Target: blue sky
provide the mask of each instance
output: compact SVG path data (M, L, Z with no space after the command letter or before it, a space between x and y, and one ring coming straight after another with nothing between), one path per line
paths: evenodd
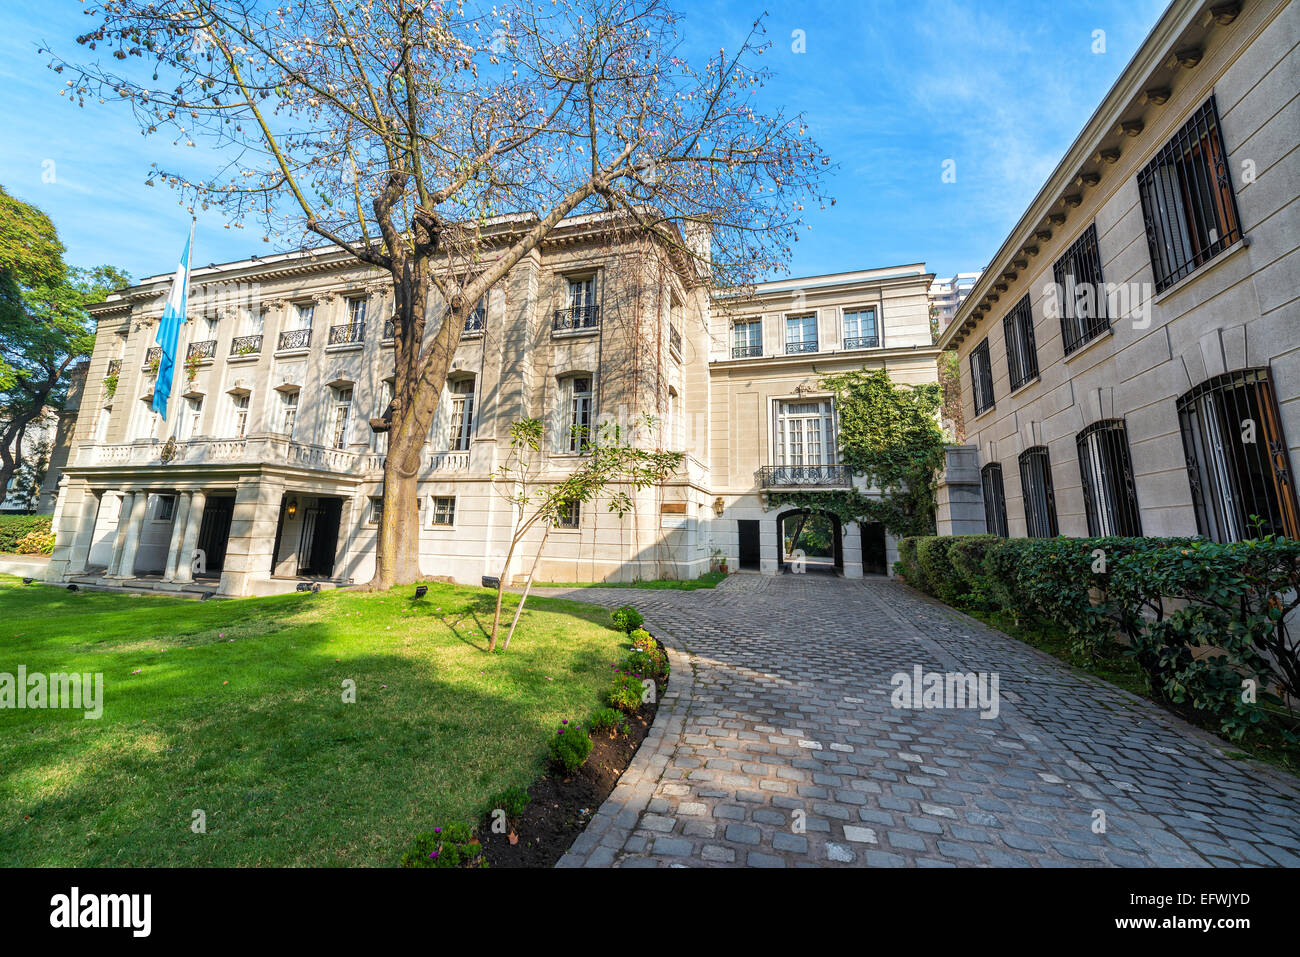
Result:
M1161 14L1165 0L1045 0L908 2L788 2L779 5L721 0L677 0L688 55L697 56L735 47L765 7L771 50L764 60L778 75L762 92L771 106L806 114L814 136L838 166L828 185L837 205L825 211L811 210L789 269L796 276L924 261L941 276L984 266ZM7 0L0 9L0 181L10 192L41 207L52 217L75 265L115 264L136 278L171 271L183 245L189 218L169 189L143 185L150 163L176 159L169 138L141 136L128 111L113 103L78 109L56 94L63 80L48 70L36 47L48 44L71 59L80 55L74 39L91 22L71 0ZM200 214L195 241L195 262L222 262L268 251L259 234L225 228L219 213ZM1093 53L1097 30L1104 31L1105 53ZM944 162L951 160L956 182L943 182ZM803 31L804 52L794 52L795 31Z

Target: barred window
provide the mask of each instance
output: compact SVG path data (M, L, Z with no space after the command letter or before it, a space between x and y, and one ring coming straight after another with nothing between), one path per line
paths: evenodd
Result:
M1031 305L1027 294L1016 305L1003 319L1011 391L1015 390L1039 377Z
M431 521L433 525L448 526L454 525L455 513L455 497L434 497Z
M1058 535L1058 524L1052 483L1049 453L1046 447L1038 446L1026 450L1019 457L1018 463L1019 467L1028 537L1040 538Z
M1060 299L1060 318L1064 351L1067 356L1109 329L1104 282L1094 223L1072 244L1063 256L1054 263L1054 277Z
M371 509L370 524L381 524L384 507L384 501L382 496L371 496L370 501Z
M1126 429L1123 420L1114 419L1100 421L1082 431L1077 438L1077 443L1089 536L1142 536L1142 531Z
M1218 542L1229 542L1271 533L1300 539L1294 484L1272 384L1267 369L1253 369L1217 376L1183 396L1177 404L1199 534Z
M1157 292L1166 290L1241 238L1237 205L1225 157L1215 99L1213 95L1137 176Z
M1000 463L991 463L984 466L981 473L987 533L1007 537L1008 532L1002 469Z
M555 527L565 529L576 529L579 527L581 514L580 507L581 503L576 500L565 503L557 519Z
M994 406L994 397L989 346L987 337L972 352L970 357L972 389L975 415L978 415Z

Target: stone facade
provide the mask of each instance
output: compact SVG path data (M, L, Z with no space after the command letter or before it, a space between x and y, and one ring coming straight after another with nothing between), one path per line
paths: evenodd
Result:
M1196 395L1218 390L1236 374L1259 377L1272 398L1230 423L1246 444L1254 442L1252 422L1261 428L1258 444L1227 448L1218 463L1247 454L1260 470L1250 506L1295 509L1291 466L1300 448L1300 153L1296 149L1300 102L1295 98L1300 8L1282 1L1235 4L1173 2L1006 241L939 341L959 352L967 439L981 467L1001 465L1005 521L1010 536L1034 534L1023 492L1027 450L1046 450L1058 533L1081 537L1108 524L1093 490L1109 488L1106 476L1084 477L1095 457L1079 436L1100 423L1123 423L1112 434L1132 459L1119 494L1135 499L1138 535L1244 537L1215 526L1205 511L1233 507L1220 489L1233 483L1207 474L1207 453L1194 448L1197 425L1179 414ZM1096 257L1110 300L1100 321L1081 343L1074 321L1085 309L1061 310L1057 265L1095 233ZM1206 231L1190 259L1182 270L1171 270L1170 231L1181 213L1189 232ZM952 479L964 496L962 510L949 509L941 489L940 529L972 531L969 473ZM992 405L976 407L974 384L984 344L990 361ZM1027 297L1032 336L1027 382L1023 345L1013 318ZM1214 198L1198 205L1189 193L1200 185ZM1281 515L1273 528L1295 535L1293 522Z
M422 571L471 585L501 573L515 518L497 475L509 452L509 427L524 416L543 419L548 437L538 481L558 480L577 464L566 438L579 405L592 421L633 424L648 412L658 421L645 443L686 453L683 467L664 484L635 494L635 510L620 520L599 501L582 506L574 526L553 528L538 570L538 580L564 582L696 577L721 560L738 564L738 520L753 517L763 525L761 570L777 572L775 517L764 510L758 485L762 467L779 464L767 422L775 397L805 394L820 373L882 363L905 382L936 381L926 305L930 274L918 266L759 286L744 314L763 318L763 353L732 359L730 321L707 284L661 250L613 240L596 218L570 219L490 292L462 336L419 474ZM95 585L205 591L234 596L366 582L373 573L385 439L368 426L386 408L392 377L391 290L383 277L332 251L318 250L195 269L166 422L148 411L156 376L151 351L171 276L159 276L123 291L91 310L99 325L55 506L56 546L49 577ZM781 330L788 312L817 314L815 343L787 355ZM872 310L876 341L844 342L844 311ZM838 570L847 577L862 575L858 530L845 529ZM526 539L506 578L525 575L537 543ZM833 426L828 425L821 462L834 463Z

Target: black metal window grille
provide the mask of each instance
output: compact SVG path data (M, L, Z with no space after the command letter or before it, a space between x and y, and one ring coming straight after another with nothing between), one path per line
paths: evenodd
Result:
M987 529L988 533L1004 537L1008 536L1007 520L1002 469L1000 463L989 463L982 468L981 475Z
M970 354L971 376L973 399L975 415L978 415L994 406L994 396L989 345L986 337Z
M1294 482L1273 388L1267 369L1252 369L1220 375L1185 394L1177 404L1199 534L1218 542L1232 542L1268 533L1300 538Z
M1051 474L1049 453L1046 447L1038 446L1026 450L1020 455L1018 460L1028 538L1054 537L1059 533Z
M1090 536L1142 536L1141 523L1125 424L1121 419L1101 420L1079 433L1077 443L1085 508Z
M598 308L593 303L555 310L553 321L553 332L567 332L587 330L593 330L598 328Z
M1058 292L1060 305L1060 319L1065 355L1069 355L1109 329L1104 282L1094 223L1069 247L1063 256L1054 263L1054 277Z
M355 344L364 342L365 321L359 321L346 324L330 326L328 334L328 345L334 345Z
M1157 292L1167 289L1240 239L1240 219L1223 146L1215 98L1211 96L1138 175L1138 183Z
M1003 319L1010 385L1012 391L1039 377L1031 305L1027 294L1016 305Z
M217 343L218 342L214 339L189 343L187 350L187 359L195 358L204 359L210 359L214 357Z
M564 504L557 516L556 528L576 529L580 526L581 504L578 500L574 500Z
M304 349L309 346L311 337L311 327L307 327L291 330L285 330L280 333L277 349L283 351L297 349Z
M733 341L731 353L731 358L744 358L759 357L763 355L762 338L762 320L739 321L733 324Z

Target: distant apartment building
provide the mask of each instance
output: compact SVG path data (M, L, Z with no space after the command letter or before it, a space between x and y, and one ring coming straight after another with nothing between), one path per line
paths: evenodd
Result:
M959 273L946 279L935 279L931 286L929 294L932 311L932 317L936 322L940 334L950 324L961 304L970 293L981 274L980 271Z
M1001 247L938 343L959 353L968 446L952 452L940 496L940 532L986 531L1010 536L1195 535L1226 542L1265 533L1300 536L1293 464L1300 444L1300 103L1296 93L1300 6L1281 0L1235 3L1180 0L1169 7Z
M635 510L621 519L598 502L579 504L552 529L537 575L544 582L696 577L717 562L774 574L786 565L778 527L788 511L764 508L771 489L835 489L855 481L837 461L838 411L817 382L823 372L880 364L904 381L935 382L926 293L932 276L919 266L764 284L746 298L722 297L687 263L656 245L614 237L599 215L569 219L489 293L467 320L426 445L419 480L420 565L425 574L471 584L500 574L516 517L500 478L513 423L527 416L544 420L547 437L538 482L557 481L570 473L584 454L571 430L656 416L651 446L684 452L684 465L667 482L634 494ZM390 403L394 373L390 282L336 250L323 249L195 269L166 420L150 409L159 365L154 339L171 276L153 277L91 308L98 332L58 488L51 578L95 585L247 595L291 590L302 583L345 584L371 578L382 503L385 437L368 426ZM880 530L836 526L833 569L848 577L884 569L893 544ZM538 543L527 538L506 580L522 575Z

